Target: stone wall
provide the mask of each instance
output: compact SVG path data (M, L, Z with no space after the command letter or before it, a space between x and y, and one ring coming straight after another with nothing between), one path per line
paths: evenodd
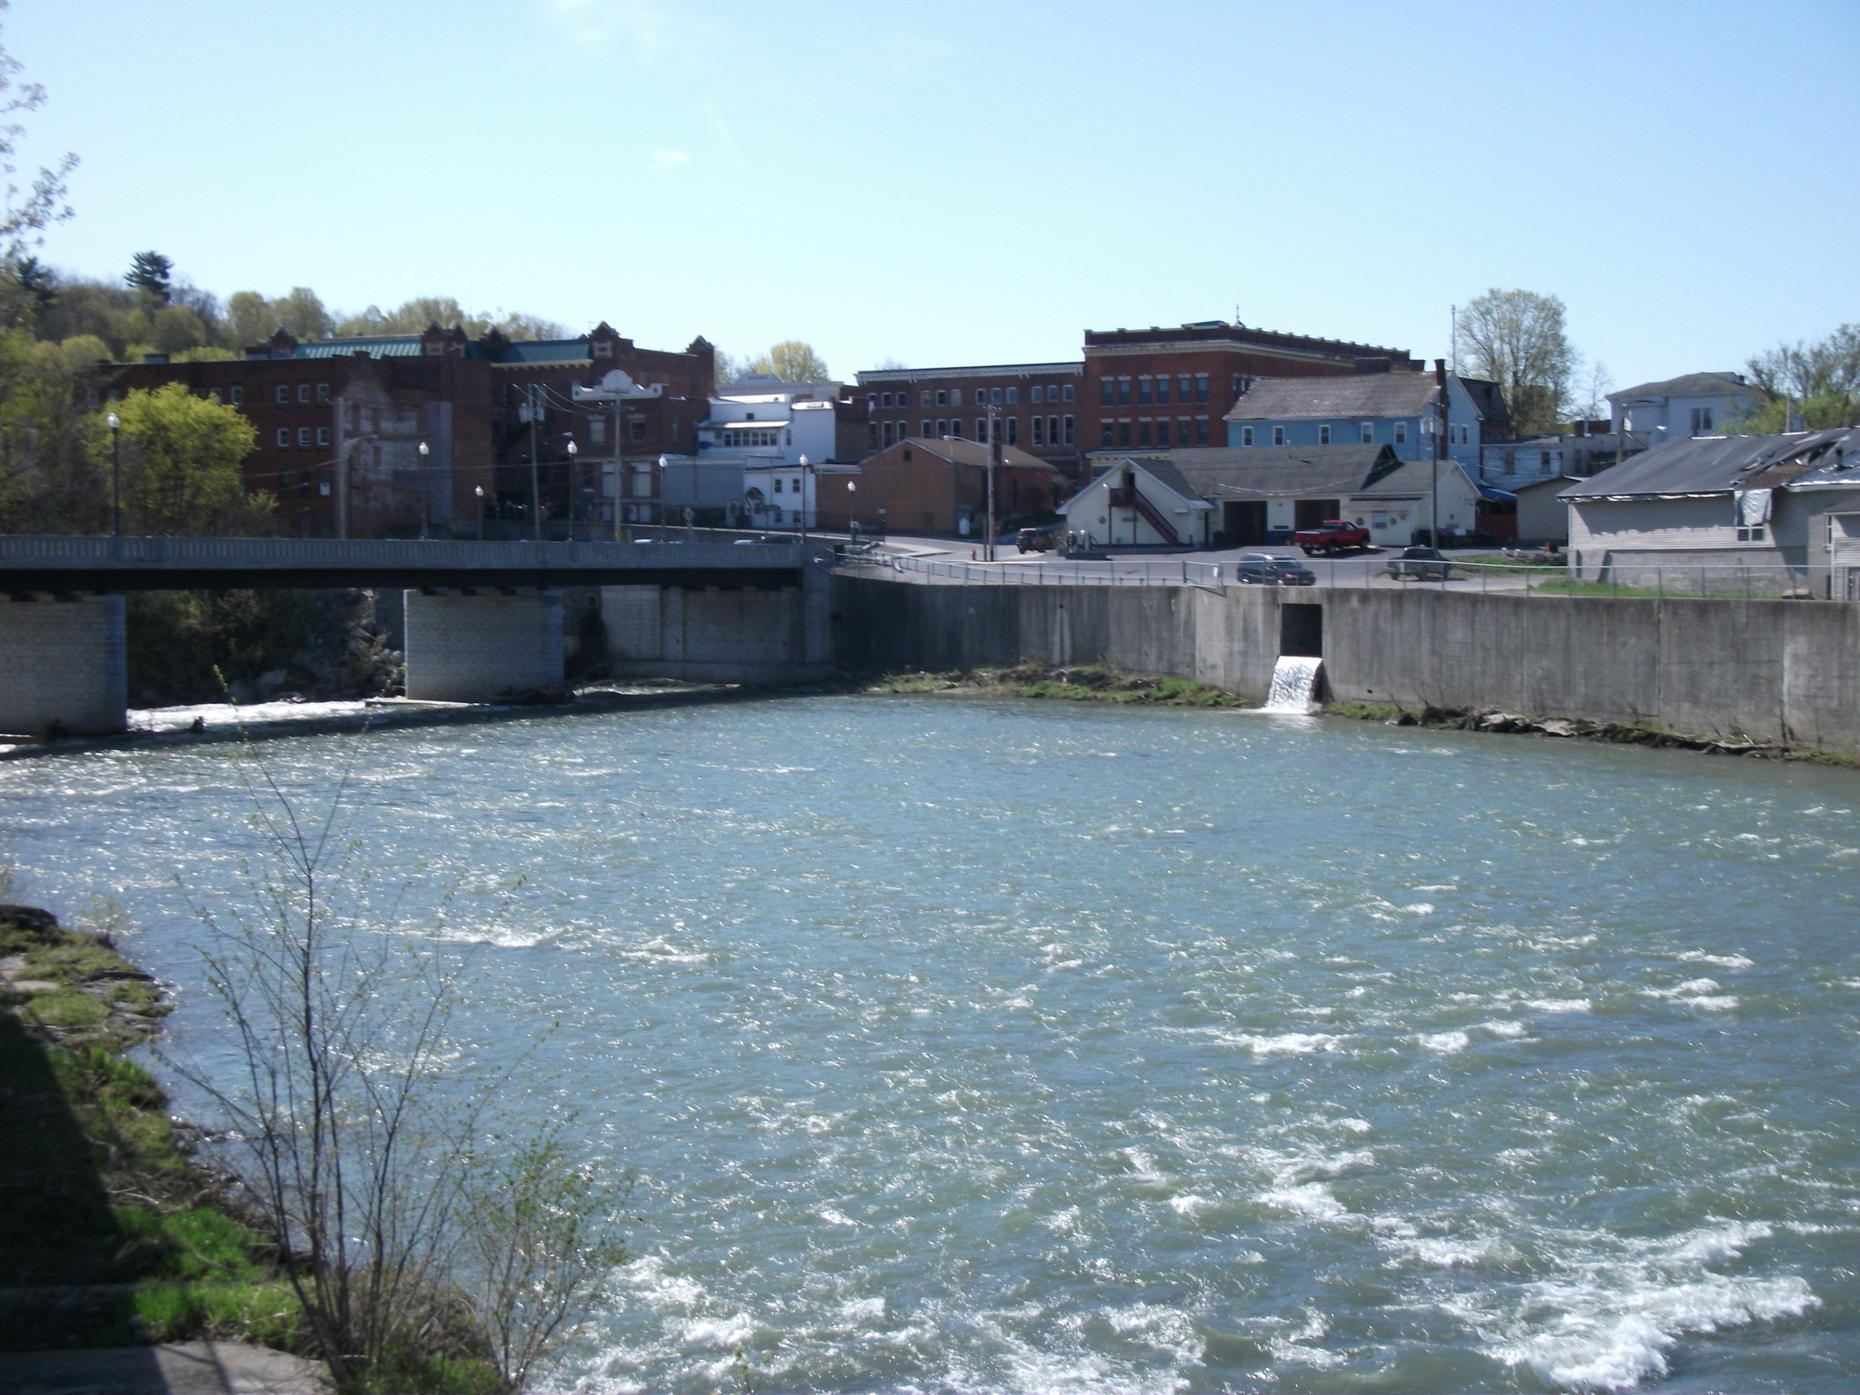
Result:
M1320 607L1324 690L1335 700L1508 710L1533 718L1564 717L1643 724L1697 736L1735 736L1860 754L1860 604L1699 599L1616 599L1460 593L1421 588L1276 590L1082 586L1010 587L925 586L843 576L834 581L835 630L842 663L878 670L1098 662L1133 671L1190 677L1263 701L1282 645L1286 606Z
M126 726L127 683L124 604L122 595L94 595L75 598L0 598L0 733L38 738L57 726L72 734L118 732Z

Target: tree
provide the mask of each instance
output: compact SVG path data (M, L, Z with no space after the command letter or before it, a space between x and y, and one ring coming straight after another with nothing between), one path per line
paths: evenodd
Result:
M821 382L830 380L830 370L811 345L799 340L789 340L777 343L751 361L746 371L761 374L772 374L789 383Z
M76 155L68 153L52 167L41 167L23 194L14 183L16 142L24 130L17 117L41 106L46 98L43 87L35 83L19 84L16 80L23 66L0 46L0 173L6 179L6 199L0 215L0 262L9 270L8 280L17 280L15 270L31 249L42 245L44 230L73 216L67 200L66 180L78 163ZM6 0L0 0L0 13L6 9Z
M1860 324L1843 324L1823 341L1786 344L1752 357L1747 364L1749 376L1759 395L1759 401L1744 419L1726 425L1726 429L1755 434L1779 432L1789 429L1791 419L1810 429L1860 425Z
M114 440L101 411L91 418L89 447L94 472L106 478L113 468L112 453L120 444L124 527L143 534L246 535L266 530L274 502L270 494L246 494L242 472L243 459L256 447L256 430L237 408L193 396L182 383L170 383L151 391L133 390L112 407L120 422L120 443Z
M1523 290L1493 289L1459 309L1455 323L1461 346L1455 369L1498 383L1506 396L1510 416L1521 437L1554 433L1566 415L1577 357L1565 334L1565 307L1560 299Z
M125 284L165 306L172 301L172 260L159 252L151 250L137 253L133 256L130 270L125 276Z

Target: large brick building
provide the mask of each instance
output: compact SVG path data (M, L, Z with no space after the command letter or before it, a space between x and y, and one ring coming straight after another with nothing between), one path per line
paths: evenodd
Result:
M1082 364L1065 362L864 371L856 374L869 417L868 449L881 452L908 438L986 440L988 409L994 408L1001 441L1070 474L1075 473L1080 455L1079 414Z
M823 472L815 482L817 512L821 527L842 528L852 523L879 530L981 537L987 505L989 448L973 440L907 438L863 460L856 471ZM1000 464L994 469L994 512L997 526L1018 516L1046 516L1054 506L1054 466L1014 447L1003 447Z
M714 380L714 350L701 336L683 351L642 350L603 323L587 335L561 340L511 341L495 331L475 341L458 329L429 328L424 334L298 342L283 331L237 360L178 364L157 360L111 367L106 386L113 393L176 382L240 409L259 432L244 472L248 489L274 492L283 531L305 537L429 533L470 536L483 527L522 534L533 530L532 490L540 503L545 531L609 537L622 516L651 517L660 454L693 452Z
M1366 360L1398 369L1422 367L1407 351L1208 321L1169 327L1085 331L1081 395L1082 439L1086 450L1225 445L1225 417L1252 378L1354 374Z

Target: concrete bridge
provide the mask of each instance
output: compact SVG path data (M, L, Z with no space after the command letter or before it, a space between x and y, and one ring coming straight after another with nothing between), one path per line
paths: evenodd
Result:
M829 551L795 542L763 543L711 539L627 544L602 542L515 542L0 536L0 732L34 735L56 724L75 732L122 730L126 723L125 592L136 590L377 587L403 590L408 696L441 701L480 701L562 685L565 642L563 588L597 588L617 673L727 682L795 682L817 675L827 667Z

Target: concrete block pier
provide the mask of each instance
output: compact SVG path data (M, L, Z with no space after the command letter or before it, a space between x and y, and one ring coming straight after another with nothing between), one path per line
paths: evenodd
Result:
M0 598L0 733L36 738L54 730L83 734L121 732L127 727L127 682L124 599L122 595L16 594Z
M409 698L435 701L484 702L563 686L564 680L564 632L562 592L556 589L521 591L405 592L406 693Z

